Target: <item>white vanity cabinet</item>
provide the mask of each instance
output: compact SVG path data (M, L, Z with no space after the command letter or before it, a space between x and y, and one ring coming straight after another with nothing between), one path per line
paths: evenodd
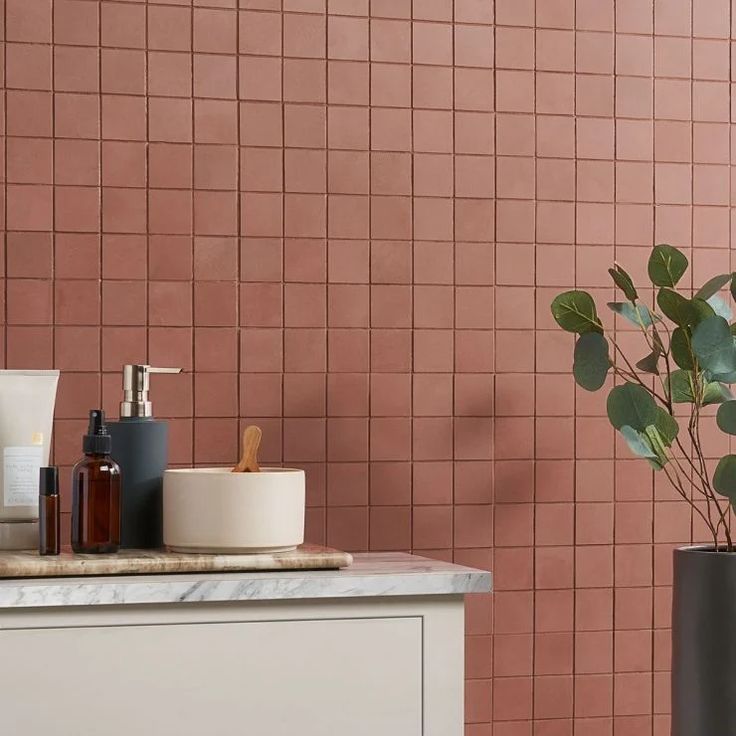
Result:
M0 581L0 716L4 733L20 736L104 734L108 736L233 736L463 736L463 594L490 590L490 573L407 555L390 553L356 555L354 565L342 571L305 571Z

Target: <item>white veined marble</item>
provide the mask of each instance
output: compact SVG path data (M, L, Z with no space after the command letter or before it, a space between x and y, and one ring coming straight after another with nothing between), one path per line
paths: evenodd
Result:
M402 553L355 553L353 565L342 570L227 573L40 579L13 579L0 581L0 609L72 606L241 601L246 600L282 600L427 595L453 595L491 591L491 572L484 571Z

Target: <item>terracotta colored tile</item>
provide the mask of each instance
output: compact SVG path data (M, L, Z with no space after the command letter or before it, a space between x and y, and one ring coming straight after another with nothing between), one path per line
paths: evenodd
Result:
M144 48L146 43L146 8L133 4L102 4L100 9L101 15L101 25L102 45L114 47Z
M156 281L149 284L148 300L149 324L164 326L186 326L192 324L192 299L191 286L183 282L167 281Z
M146 284L142 281L108 281L103 284L102 293L102 324L117 325L138 325L145 322L146 316Z
M690 5L690 0L676 0L676 2L666 2L662 0L656 0L655 5L655 32L659 34L680 35L690 35L690 24L691 20Z
M411 117L408 110L396 110L375 109L371 111L371 147L375 150L409 150L411 137Z
M330 333L328 360L328 367L331 372L364 372L368 370L369 362L369 336L367 330L357 329L344 329L338 330L332 329Z
M147 22L148 48L162 50L173 50L186 51L191 48L192 38L192 24L191 11L185 8L160 6L152 6L147 9ZM208 18L199 21L199 31L204 30L203 26ZM235 34L233 23L233 39ZM196 50L206 50L201 47Z
M364 416L368 414L368 381L367 376L360 374L335 374L327 376L327 416Z
M150 51L148 55L148 92L153 95L181 96L185 97L191 95L192 81L192 65L191 56L185 53L161 51L162 52Z
M88 5L81 0L63 0L54 4L53 11L53 28L54 42L60 44L96 46L98 42L99 24L99 8L94 5ZM35 32L36 34L43 33L44 26L41 22ZM43 4L39 4L39 8L43 8Z
M245 10L239 13L238 21L239 25L239 51L242 53L272 55L278 55L281 51L281 35L282 19L279 14L258 12ZM284 22L284 33L289 27L289 20L295 16L286 16ZM287 42L287 52L289 47Z
M41 90L50 90L52 86L52 56L50 47L25 43L8 43L6 47L5 80L7 87L18 89Z
M234 371L238 369L238 337L236 329L226 328L207 328L194 328L194 365L195 371ZM243 332L243 342L248 343L247 335ZM269 357L274 354L269 352Z
M237 69L235 57L222 56L210 54L194 54L194 95L200 97L227 98L236 98L236 87Z
M59 324L69 324L86 325L97 322L100 318L100 287L98 282L91 280L58 280L55 283L54 296L55 321Z
M49 186L9 185L6 187L7 209L7 226L12 229L21 230L52 230L52 192Z
M208 418L199 418L194 425L194 462L212 465L233 463L237 453L238 443L238 428L236 419Z
M146 119L145 98L139 97L116 95L102 95L102 110L101 121L103 137L107 139L120 140L146 140Z
M6 94L7 124L7 133L11 135L33 135L47 137L51 136L52 124L52 115L51 94L44 92L20 91L7 90ZM57 110L56 115L60 115L64 108L65 95L58 95L62 110ZM63 131L57 134L63 135Z
M14 183L29 184L52 184L53 154L52 142L50 140L26 138L8 138L6 145L6 181Z
M366 550L368 546L368 507L337 507L328 509L328 531L327 540L329 544L356 551Z

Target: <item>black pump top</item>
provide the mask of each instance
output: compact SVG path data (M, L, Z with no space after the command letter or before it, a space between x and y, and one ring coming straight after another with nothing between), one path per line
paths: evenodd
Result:
M47 467L41 467L39 475L39 494L45 496L58 495L59 491L58 474L58 467L54 466Z
M112 439L108 432L108 428L105 422L105 415L103 409L94 409L89 411L89 424L87 433L83 438L83 450L85 454L101 454L108 455L111 451L112 443Z

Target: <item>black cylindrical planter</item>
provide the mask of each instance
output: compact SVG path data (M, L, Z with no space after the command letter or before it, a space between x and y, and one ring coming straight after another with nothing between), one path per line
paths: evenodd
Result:
M675 550L672 619L672 736L715 736L736 734L736 553L714 552L712 547L694 546Z

